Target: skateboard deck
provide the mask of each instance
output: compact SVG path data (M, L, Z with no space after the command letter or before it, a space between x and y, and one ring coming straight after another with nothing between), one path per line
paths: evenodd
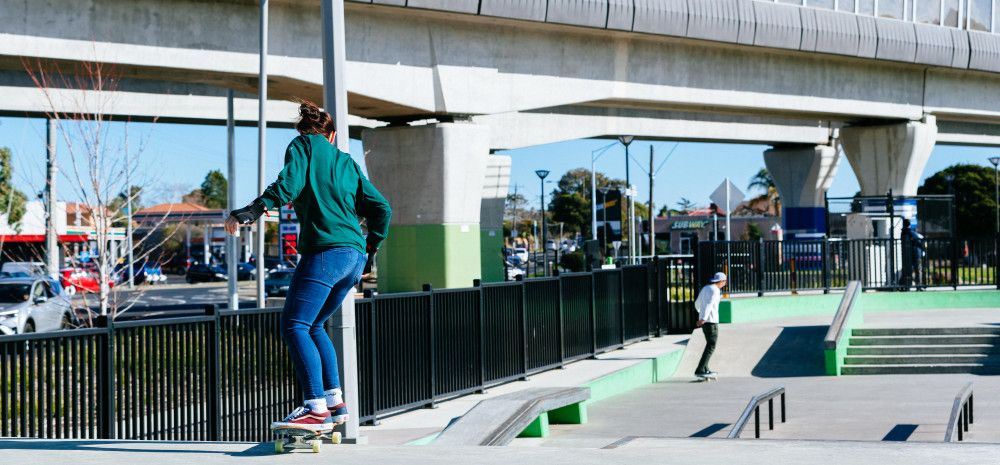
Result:
M695 375L698 380L699 381L704 382L717 381L719 376L715 375Z
M314 454L320 451L323 439L328 439L334 444L341 444L341 433L329 429L317 431L297 428L286 428L271 428L272 432L275 438L273 442L275 453L281 453L297 449L311 449Z

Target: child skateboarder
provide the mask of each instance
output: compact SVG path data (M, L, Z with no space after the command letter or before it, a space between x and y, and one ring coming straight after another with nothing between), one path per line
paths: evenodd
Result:
M695 372L696 376L700 378L717 378L717 373L709 369L708 364L717 344L719 319L718 308L721 298L721 289L727 285L727 276L721 272L716 272L712 278L709 284L703 287L695 302L695 307L699 313L699 318L695 325L701 327L705 335L706 345Z
M292 202L300 223L301 232L298 243L301 258L294 272L280 320L282 336L287 343L296 374L304 391L305 405L294 410L282 420L272 424L272 428L285 428L326 431L347 420L348 414L341 389L335 349L323 325L339 308L346 295L359 281L369 254L373 254L387 235L391 211L388 202L369 181L349 154L341 151L333 144L336 133L332 117L312 103L304 102L299 107L300 117L296 127L300 135L291 141L286 151L283 168L276 181L248 206L232 211L225 224L227 232L233 235L239 226L254 222L268 209ZM363 237L358 217L367 218L368 235Z

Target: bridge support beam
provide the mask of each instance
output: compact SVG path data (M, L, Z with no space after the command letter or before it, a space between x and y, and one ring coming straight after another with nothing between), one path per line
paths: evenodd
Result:
M437 288L467 287L481 277L480 217L486 167L489 154L489 131L486 127L464 123L440 123L422 126L390 127L366 130L362 134L368 171L373 182L390 202L393 212L389 236L378 255L379 291L384 292L415 291L426 282Z
M502 155L491 155L487 162L480 214L481 275L484 282L499 282L505 279L504 257L502 251L504 244L503 221L504 210L510 182L511 157Z
M870 196L883 195L892 190L895 195L916 195L920 180L927 162L936 142L937 134L936 117L927 114L923 120L889 125L849 127L840 130L840 139L846 155L858 179L862 195Z
M777 146L764 153L765 165L772 176L781 198L783 225L787 239L807 239L821 237L827 232L824 194L829 188L837 172L839 164L839 155L834 147L827 145L792 145L788 146Z

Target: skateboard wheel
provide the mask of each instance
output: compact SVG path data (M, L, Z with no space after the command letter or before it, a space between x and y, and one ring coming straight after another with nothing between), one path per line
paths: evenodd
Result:
M279 440L278 441L274 441L274 451L279 454L284 452L284 445L283 441Z
M332 433L330 438L332 443L335 444L341 444L342 440L342 436L340 432L335 432L333 433Z
M320 440L314 440L310 441L311 448L313 453L319 453L321 448L322 441Z

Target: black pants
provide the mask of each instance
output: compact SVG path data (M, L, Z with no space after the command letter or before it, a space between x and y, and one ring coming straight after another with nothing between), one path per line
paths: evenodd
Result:
M705 322L702 326L706 341L706 345L695 373L700 374L708 373L710 370L708 366L709 361L714 352L718 337L718 324Z

